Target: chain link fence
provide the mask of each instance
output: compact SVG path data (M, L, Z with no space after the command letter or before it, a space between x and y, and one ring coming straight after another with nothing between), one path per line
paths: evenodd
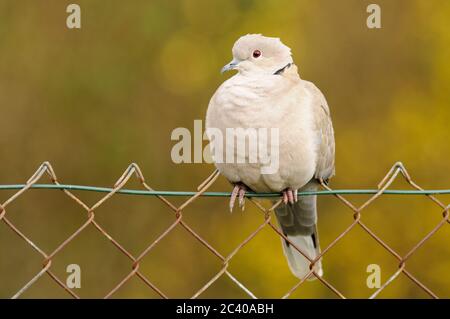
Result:
M344 294L323 277L318 276L313 269L314 264L325 255L344 237L355 227L359 227L398 261L398 270L389 277L369 298L374 298L397 278L402 273L432 298L439 298L431 289L417 279L407 268L407 262L414 253L440 229L449 223L449 211L450 205L446 205L436 198L435 194L450 194L450 190L439 190L431 191L423 189L414 182L405 168L401 163L396 163L386 175L375 190L333 190L323 182L323 190L315 192L306 192L297 194L300 196L316 194L334 196L353 213L353 222L327 246L323 248L319 256L313 260L293 244L280 230L274 221L273 212L274 208L281 204L281 198L273 206L267 207L254 198L261 197L281 197L278 193L262 194L247 193L248 200L260 210L263 216L261 224L228 255L223 255L189 226L183 218L183 210L189 205L203 196L218 196L229 197L231 193L207 192L219 176L218 171L214 171L198 188L196 192L173 192L155 191L147 184L139 167L135 164L131 164L125 171L112 188L71 185L65 185L60 183L50 163L44 162L24 184L16 185L0 185L0 189L17 189L16 193L0 204L0 221L43 257L43 267L34 277L29 279L11 298L18 298L40 278L46 274L63 289L74 298L79 298L76 292L68 287L65 282L56 276L52 269L52 262L63 249L90 225L91 225L124 255L130 260L131 271L114 286L104 297L109 298L133 277L137 277L162 298L170 298L140 271L140 262L153 248L177 226L181 226L213 255L220 260L222 267L215 275L194 294L191 298L197 298L222 276L227 276L243 291L250 297L256 299L256 295L229 272L229 265L234 256L262 230L267 227L288 242L297 250L310 261L310 272L281 297L288 298L304 283L309 276L314 276L337 296L341 298L345 298ZM51 252L46 252L37 245L10 220L7 211L8 206L31 188L41 188L60 189L75 203L81 207L87 214L87 219L82 225ZM399 254L361 220L361 213L378 198L385 194L404 194L425 196L435 203L440 209L442 213L442 217L435 227L404 255ZM119 193L156 196L172 211L175 219L171 225L163 232L137 256L133 255L107 232L95 219L95 212L104 203L113 196ZM89 206L78 197L73 194L72 190L80 190L104 192L104 196L93 205ZM387 190L400 173L411 186L413 190ZM355 205L343 196L347 194L371 194L372 196L360 206ZM124 189L125 185L134 175L142 185L143 190L134 190ZM189 196L187 200L179 206L174 205L168 198L170 196ZM52 184L37 184L44 175L49 175ZM0 274L0 280L4 274Z

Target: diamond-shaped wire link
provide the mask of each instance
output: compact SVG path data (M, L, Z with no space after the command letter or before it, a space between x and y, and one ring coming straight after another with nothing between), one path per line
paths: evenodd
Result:
M87 220L51 252L47 253L43 250L11 222L7 216L7 206L26 192L46 174L54 185L61 186L50 163L44 162L19 190L0 205L0 220L38 253L43 257L43 267L36 275L23 285L11 298L18 298L36 282L41 277L46 274L75 299L80 297L51 271L52 261L65 247L90 225L111 242L113 246L131 261L131 271L123 278L106 294L104 298L109 298L134 276L139 279L162 298L170 298L157 287L139 270L142 259L164 238L176 227L181 227L218 259L222 267L211 279L195 292L192 298L197 298L220 278L225 275L250 297L256 299L256 295L227 270L230 263L236 254L254 238L261 231L266 228L270 229L281 238L289 243L310 262L310 272L281 297L288 298L311 276L316 277L320 283L329 289L340 298L346 298L341 292L323 277L319 276L313 269L315 264L355 227L359 227L367 233L377 243L398 260L398 270L387 279L369 298L374 298L397 278L402 273L416 285L433 298L439 297L406 269L406 261L419 249L440 229L445 225L450 223L449 216L450 205L445 205L434 196L430 194L424 195L441 208L442 212L442 220L403 256L398 253L385 242L361 221L361 213L387 190L400 174L412 188L421 191L425 191L413 181L402 163L398 162L388 172L378 185L378 191L358 208L341 194L332 194L352 212L354 221L327 246L320 253L315 259L311 259L304 252L288 239L272 221L273 212L276 207L281 204L281 200L277 200L271 207L266 208L258 201L252 198L248 198L263 215L263 221L254 231L242 240L228 256L224 256L220 253L183 220L183 210L195 201L214 184L220 173L216 170L198 186L197 192L178 207L163 196L155 195L174 213L175 221L153 241L136 257L134 256L107 232L95 219L95 210L108 200L124 187L133 176L138 179L144 190L154 191L147 183L138 165L131 163L119 178L112 189L92 206L86 204L66 188L60 189L87 213ZM328 191L333 191L328 185L320 181L323 188Z

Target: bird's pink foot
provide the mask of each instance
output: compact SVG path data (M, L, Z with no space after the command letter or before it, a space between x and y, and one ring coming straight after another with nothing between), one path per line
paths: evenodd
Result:
M244 184L240 183L236 183L233 190L231 194L229 206L230 208L230 212L232 212L232 211L237 198L240 209L244 210L245 206L245 196L247 189L247 188Z
M293 204L298 201L298 191L290 188L288 188L283 191L282 192L283 196L283 200L284 204L291 203L289 204Z

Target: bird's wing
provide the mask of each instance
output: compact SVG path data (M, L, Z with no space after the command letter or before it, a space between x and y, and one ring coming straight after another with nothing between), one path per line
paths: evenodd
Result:
M321 179L326 180L332 177L335 172L335 146L334 133L329 108L326 100L322 93L313 83L305 81L306 90L312 95L313 99L314 128L315 128L318 146L317 151L317 160L315 176L316 179Z

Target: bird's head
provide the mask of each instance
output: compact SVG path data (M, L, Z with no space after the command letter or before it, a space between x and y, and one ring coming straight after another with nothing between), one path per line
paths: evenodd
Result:
M279 38L267 37L257 34L248 34L238 39L235 43L232 50L233 56L233 60L222 68L222 72L237 69L239 72L253 74L275 74L280 70L293 63L293 61L290 48L283 44Z

